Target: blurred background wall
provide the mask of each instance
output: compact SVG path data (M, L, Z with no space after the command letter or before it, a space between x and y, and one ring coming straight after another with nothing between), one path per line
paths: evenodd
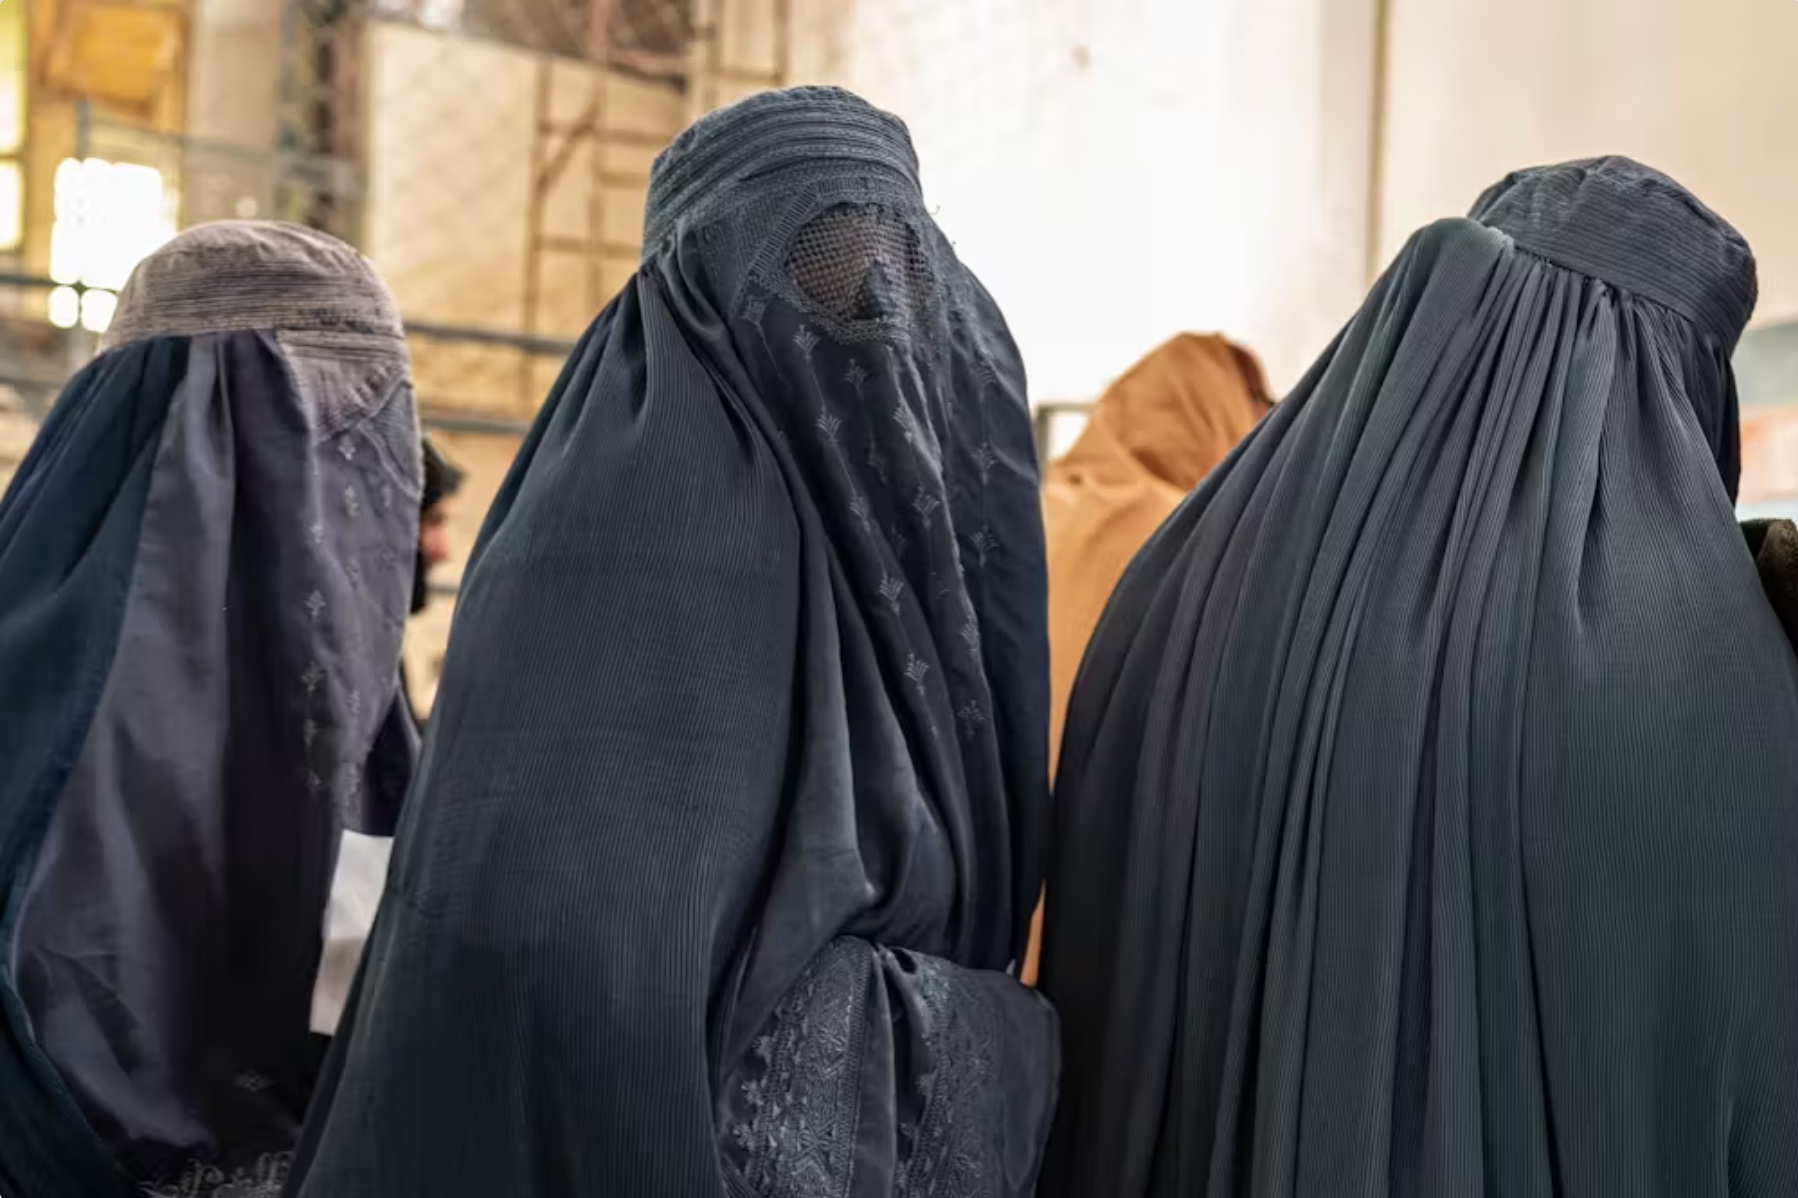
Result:
M1760 255L1763 304L1739 361L1745 404L1745 502L1782 511L1798 494L1798 223L1789 217L1798 173L1797 3L1792 0L1091 0L0 0L0 479L11 471L61 382L91 354L130 267L179 228L219 217L277 217L322 227L358 244L387 276L409 321L421 407L446 452L471 473L455 519L462 551L568 347L635 267L648 171L656 151L694 116L759 89L795 82L845 83L908 119L924 163L927 197L947 233L1005 307L1024 354L1049 443L1066 444L1086 402L1139 355L1179 329L1221 329L1257 347L1277 387L1289 386L1356 305L1372 278L1419 223L1463 210L1485 186L1519 165L1622 152L1672 172L1747 233ZM415 678L431 679L454 602L446 595L419 625L412 649Z

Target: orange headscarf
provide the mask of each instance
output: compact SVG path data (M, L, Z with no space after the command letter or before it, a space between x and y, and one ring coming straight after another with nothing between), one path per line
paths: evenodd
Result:
M1094 406L1087 426L1069 452L1046 468L1043 497L1047 545L1051 663L1051 766L1057 761L1068 698L1088 641L1113 590L1136 553L1181 501L1259 421L1270 406L1263 368L1251 352L1220 336L1188 333L1162 344L1115 381ZM1025 982L1034 982L1041 918L1040 905L1023 974Z

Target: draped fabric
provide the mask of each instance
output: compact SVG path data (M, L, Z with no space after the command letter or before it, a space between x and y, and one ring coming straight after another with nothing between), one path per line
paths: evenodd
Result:
M227 223L190 231L145 261L126 288L104 352L66 387L0 507L0 1033L0 1192L11 1198L113 1198L125 1194L244 1198L278 1193L321 1059L307 1022L338 833L346 825L379 832L405 792L414 748L394 699L418 508L418 449L405 349L390 299L366 263L341 243L292 226Z
M899 121L838 90L767 93L701 120L659 158L652 178L643 266L576 348L503 485L468 565L420 775L406 806L387 892L331 1063L334 1092L316 1105L293 1190L303 1198L898 1195L1029 1195L1056 1087L1053 1013L1006 972L1022 953L1046 818L1046 615L1037 473L1020 360L998 310L925 214L910 140Z
M1053 766L1069 693L1089 638L1126 566L1163 521L1269 410L1268 387L1259 361L1246 349L1220 336L1186 333L1163 343L1110 385L1094 406L1087 424L1072 448L1045 470L1043 493L1049 584L1051 663L1051 760Z
M1055 763L1069 694L1088 641L1117 582L1136 553L1182 500L1267 413L1268 389L1260 363L1250 351L1220 336L1186 333L1167 341L1124 373L1100 397L1074 446L1045 470L1043 497L1049 583L1049 622L1051 653L1050 762ZM1027 983L1036 982L1041 935L1040 904L1022 976Z
M1159 531L1115 593L1075 686L1060 764L1043 985L1063 1017L1066 1079L1042 1186L1049 1196L1554 1195L1685 1198L1789 1194L1798 1183L1798 1030L1784 997L1798 990L1798 670L1733 517L1737 417L1729 354L1754 304L1754 261L1739 235L1669 179L1622 158L1520 172L1492 190L1466 220L1444 220L1417 233L1304 381Z

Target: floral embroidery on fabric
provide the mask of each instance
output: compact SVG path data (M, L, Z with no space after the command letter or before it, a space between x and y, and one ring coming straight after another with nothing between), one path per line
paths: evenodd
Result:
M807 326L801 325L794 336L794 344L803 353L809 356L815 348L819 340L819 336Z
M969 540L970 545L975 551L977 562L982 567L988 564L990 558L998 545L997 539L989 528L983 527L972 535Z
M292 1152L262 1154L254 1163L228 1172L220 1167L191 1160L175 1181L145 1185L142 1192L151 1198L280 1198L292 1164Z
M354 762L345 761L338 769L339 780L332 793L332 805L339 822L345 826L354 825L362 790L362 769Z
M971 656L978 659L981 642L981 635L978 621L974 614L970 612L960 632L960 636L966 645Z
M907 407L900 405L893 409L891 415L893 420L898 427L900 434L908 446L915 450L921 450L920 440L915 421Z
M992 471L997 462L997 456L990 443L982 443L974 453L974 462L982 484L988 483Z
M878 590L880 596L895 617L900 615L900 600L905 590L904 583L896 578L888 575L883 578Z
M929 672L930 666L914 654L908 660L904 674L918 692L921 699L927 699L925 680Z
M941 500L936 495L921 489L914 496L910 504L918 517L921 525L926 531L930 528L933 515L941 505Z
M895 1188L897 1198L976 1198L987 1193L987 1164L992 1148L987 1138L995 1114L988 1109L999 1100L992 1082L992 1045L997 1034L985 994L976 986L956 986L948 966L932 958L917 956L919 989L930 1024L926 1036L930 1052L930 1067L919 1080L923 1108L915 1125L901 1126L902 1157Z
M740 1082L740 1112L726 1132L738 1154L742 1178L759 1198L843 1198L853 1174L858 1121L861 1052L866 1014L867 950L850 942L836 942L826 950L780 1003L766 1029L753 1044L750 1067L754 1074Z

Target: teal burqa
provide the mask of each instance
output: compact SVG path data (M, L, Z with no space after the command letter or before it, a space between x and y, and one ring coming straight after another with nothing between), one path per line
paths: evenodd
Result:
M1043 985L1063 1016L1066 1076L1043 1189L1054 1198L1389 1198L1770 1198L1798 1191L1798 1020L1798 671L1734 518L1738 415L1729 357L1756 298L1754 262L1741 236L1666 176L1615 157L1521 172L1491 190L1470 215L1418 231L1299 387L1163 527L1116 590L1074 689L1058 780Z

